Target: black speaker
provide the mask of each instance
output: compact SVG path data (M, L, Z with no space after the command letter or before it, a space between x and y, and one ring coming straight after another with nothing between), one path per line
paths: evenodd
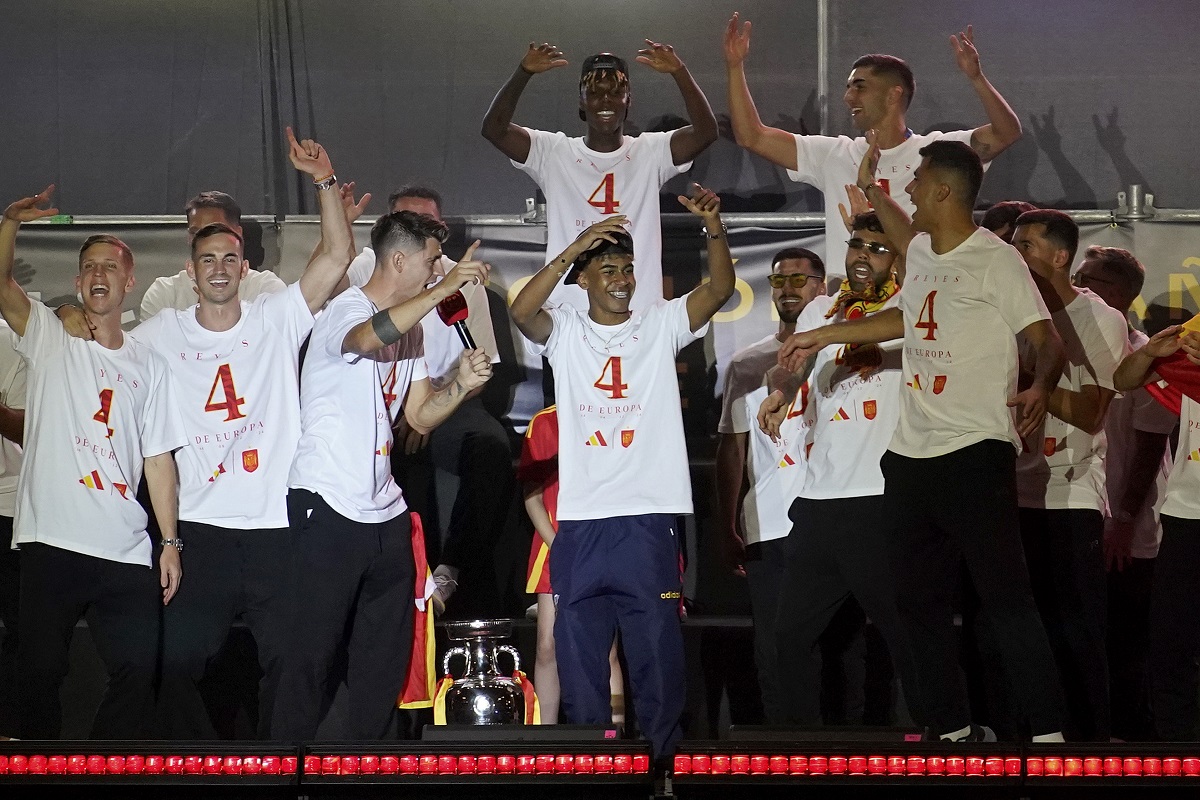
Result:
M422 728L422 741L483 743L490 742L553 742L614 741L620 738L618 729L613 726L587 725L526 725L522 724L502 725L437 725L427 724Z

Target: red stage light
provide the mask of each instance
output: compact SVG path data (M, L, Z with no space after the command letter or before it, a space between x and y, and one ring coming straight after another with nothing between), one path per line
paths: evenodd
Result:
M47 771L47 757L40 755L33 755L28 757L27 771L31 774L44 775Z
M860 756L852 756L847 759L847 769L850 775L865 775L867 770L867 761L866 757Z
M534 757L534 769L537 774L552 774L554 770L554 756L545 754Z
M1123 773L1122 758L1109 757L1104 759L1103 764L1105 776L1121 776Z
M925 766L927 775L941 775L945 773L945 766L946 758L938 756L931 756L926 759Z
M1030 776L1038 777L1043 775L1044 762L1042 757L1032 756L1027 759L1026 765L1027 769L1027 774Z
M223 774L232 775L238 775L242 774L243 768L243 758L235 756L226 756L221 761L221 770Z
M22 755L13 755L9 757L9 763L8 768L9 774L22 775L27 773L28 765L28 760L26 756Z
M7 755L0 754L0 775L7 774L9 766L9 759Z
M263 770L263 761L262 757L256 755L244 756L242 762L242 770L244 774L253 775L259 775Z
M304 764L304 774L315 775L321 773L321 757L314 755L308 755L304 757L303 766Z
M1142 759L1135 757L1128 757L1123 760L1124 776L1135 776L1140 777L1142 774Z
M984 771L987 776L992 777L1003 776L1005 772L1005 760L1001 757L993 756L985 759L984 764Z
M843 756L830 756L827 761L829 773L837 775L844 774L848 771L848 759Z
M1162 760L1154 757L1148 757L1143 760L1143 774L1147 776L1160 777L1162 774Z
M748 755L736 754L730 758L730 770L732 774L740 774L744 775L749 774L750 768L750 759Z
M1048 777L1061 777L1063 773L1063 762L1061 757L1044 757L1044 774Z
M892 756L887 758L887 773L890 775L904 775L906 772L906 758L902 756Z
M284 769L283 760L278 756L272 756L268 755L262 757L262 773L271 775L283 773ZM291 772L295 772L295 757L289 757L291 762Z
M823 756L813 756L808 759L808 772L812 775L822 775L826 774L828 770L829 762L827 758Z
M1070 778L1083 776L1083 763L1082 759L1075 757L1069 757L1064 759L1063 764L1063 772L1064 776Z
M789 772L794 775L803 775L808 773L809 767L809 762L807 756L791 756L789 759Z
M694 755L691 760L691 770L693 774L709 774L711 770L711 758L707 755Z
M984 758L975 756L970 756L965 758L965 772L967 776L974 777L981 777L984 773Z
M165 768L165 760L163 756L157 755L150 755L145 757L145 774L161 774ZM68 772L71 772L71 759L77 758L73 756L68 758Z
M476 770L478 774L494 774L497 770L497 760L495 756L489 755L479 755L476 760Z
M521 755L516 758L516 772L519 774L533 774L536 770L536 757L531 755Z
M750 774L761 775L768 774L770 767L770 759L764 755L752 755L750 758Z
M219 774L221 770L221 758L217 756L210 756L202 757L202 770L204 774Z
M1177 777L1181 775L1182 761L1178 758L1166 758L1162 760L1162 769L1165 776Z
M945 770L947 775L958 776L964 775L965 771L965 759L960 756L950 756L945 759Z
M397 773L408 775L416 775L419 771L419 761L417 757L412 755L406 755L397 758Z
M554 771L558 774L570 774L574 772L574 760L573 755L559 755L554 758Z
M59 755L55 755L48 758L47 770L49 774L65 774L67 761L65 756Z
M675 755L673 763L673 772L680 775L691 774L692 770L692 757L685 755Z
M279 759L279 774L289 775L296 774L298 766L298 759L294 756L285 756ZM267 759L264 757L264 772L268 772L267 767Z
M471 755L462 755L458 757L456 766L458 774L475 774L476 770L476 757Z
M720 774L728 774L730 767L730 758L726 755L715 755L711 757L710 766L711 773L715 775Z
M1022 763L1020 758L1014 757L1009 757L1004 759L1005 769L1005 774L1008 776L1020 776L1022 771Z
M67 760L67 770L68 774L82 774L86 772L86 756L80 755L70 755ZM4 761L5 767L5 771L7 771L7 758L5 757Z
M338 774L343 775L355 775L359 774L360 768L360 757L353 755L347 755L341 757Z
M452 755L444 755L437 758L437 773L443 775L453 775L457 773L457 765L458 759Z
M379 756L373 755L363 755L360 760L360 773L365 774L376 774L380 768L380 760Z
M574 771L578 774L589 774L593 772L594 766L594 758L590 755L579 755L574 758Z
M502 755L496 757L496 772L500 774L513 774L516 770L516 758L510 755Z
M1184 776L1189 777L1193 777L1200 776L1200 758L1191 757L1182 759L1182 771Z
M434 755L423 755L418 758L419 770L419 774L424 775L437 774L438 770L438 757Z
M140 755L128 755L125 760L125 774L142 774L145 770L145 765L146 759Z
M649 756L642 754L632 756L632 764L633 772L637 774L647 774L650 770Z
M326 775L335 775L339 773L340 769L340 757L332 755L327 755L319 758L319 773ZM309 773L309 758L317 759L319 757L306 757L305 773Z
M125 770L125 757L117 755L111 755L106 760L106 769L109 774L123 774Z
M789 770L789 759L785 756L771 756L769 759L769 772L772 774L786 774Z
M1102 775L1103 767L1103 762L1101 758L1097 757L1086 757L1083 762L1083 774L1087 777L1098 776Z
M906 759L906 771L909 776L921 776L926 774L926 758L919 756L911 756Z

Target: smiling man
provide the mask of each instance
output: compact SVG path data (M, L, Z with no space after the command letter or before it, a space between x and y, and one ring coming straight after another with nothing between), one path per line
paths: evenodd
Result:
M717 122L702 91L672 46L646 40L647 47L639 52L636 61L673 77L682 95L691 124L671 132L645 132L635 138L624 134L632 98L626 61L610 53L601 53L584 59L579 87L579 116L588 126L583 138L522 127L512 122L518 100L532 76L567 65L563 52L551 44L531 45L518 67L494 99L483 122L482 135L510 159L514 166L531 176L546 195L548 220L547 259L564 251L589 225L616 214L625 216L638 254L637 279L642 285L631 308L638 311L663 301L659 189L666 181L691 167L691 161L718 138ZM586 312L588 296L562 283L550 298L555 303L569 303Z
M20 738L58 739L63 718L59 690L68 671L70 642L78 620L85 617L109 679L90 734L97 739L144 739L151 714L162 605L170 602L180 587L182 545L176 535L176 468L172 452L187 442L177 415L168 367L163 358L121 331L122 304L134 284L134 257L125 242L108 235L89 236L80 251L76 285L92 323L94 340L73 339L46 305L31 300L12 277L15 239L21 223L58 213L44 208L53 186L37 195L9 204L0 227L0 311L18 338L16 348L29 366L28 410L25 422L25 457L19 484L13 539L21 551L20 640L18 647ZM143 469L162 539L157 571L153 567L155 545L147 534L147 515L135 497Z
M1019 119L983 73L971 26L949 39L958 68L968 78L984 109L989 123L971 130L917 134L909 127L905 118L915 90L915 79L907 63L893 55L867 54L854 61L843 98L855 130L862 134L876 129L881 152L877 184L910 216L915 209L903 190L921 159L919 151L932 141L946 139L968 143L986 165L1022 135ZM826 195L826 262L833 271L843 264L845 230L833 198L839 196L845 185L855 183L858 166L869 146L864 137L797 135L762 123L747 84L744 65L750 49L752 23L742 23L736 12L728 23L724 37L724 51L728 75L729 104L735 139L741 146L786 169L791 180L810 184Z

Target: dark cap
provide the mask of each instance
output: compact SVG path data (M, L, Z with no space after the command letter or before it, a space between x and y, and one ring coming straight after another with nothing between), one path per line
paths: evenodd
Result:
M579 275L583 272L587 264L594 259L609 254L617 254L634 256L634 250L632 237L627 231L617 231L612 234L617 241L615 243L602 239L585 252L578 256L564 280L564 284L575 284Z
M591 56L584 60L581 75L581 83L592 72L602 70L615 70L627 76L628 72L626 62L616 55L609 53L601 53Z

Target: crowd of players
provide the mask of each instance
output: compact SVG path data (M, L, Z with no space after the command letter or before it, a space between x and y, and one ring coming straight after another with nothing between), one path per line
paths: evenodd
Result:
M896 716L946 740L984 741L1001 732L1041 741L1195 737L1199 631L1186 607L1196 588L1200 406L1184 391L1169 414L1141 386L1159 386L1163 359L1200 364L1200 334L1174 326L1148 337L1128 321L1145 272L1128 251L1090 247L1075 269L1079 230L1067 214L1004 202L977 225L973 213L986 165L1022 134L1017 116L983 74L971 29L949 38L958 67L974 88L989 122L973 130L915 134L904 119L916 85L904 61L876 53L854 62L844 98L860 138L797 135L762 124L745 79L752 25L733 15L724 36L732 127L738 143L826 193L826 255L789 247L776 254L769 277L779 330L735 356L727 370L717 466L720 538L728 565L748 579L755 626L755 661L769 721L821 725L821 639L843 606L856 602L883 637L902 690ZM83 307L52 310L27 296L12 274L19 225L49 215L52 188L8 205L0 227L0 310L8 324L0 410L9 504L0 511L15 551L3 553L6 695L0 734L57 738L71 631L86 616L109 680L92 732L97 738L211 738L215 733L197 685L238 617L252 630L261 668L259 735L278 740L314 739L336 682L346 682L348 738L390 737L418 625L451 598L463 564L493 541L503 517L493 498L515 485L505 433L477 400L498 359L483 292L489 269L472 244L457 264L441 254L447 234L437 193L420 187L396 193L359 254L350 228L370 201L337 179L327 149L288 130L291 160L319 194L322 238L296 284L248 268L237 206L221 192L204 193L188 205L191 251L184 270L147 290L139 327L121 330L122 303L134 285L134 256L119 238L94 235L81 245L77 283ZM734 268L716 194L698 186L677 200L704 225L709 279L678 299L663 300L658 190L718 137L709 102L671 46L648 40L635 61L676 80L691 123L673 132L624 135L631 89L627 62L607 52L584 60L578 101L585 137L534 130L511 121L528 81L568 62L557 46L532 44L487 111L481 133L547 194L548 260L511 301L511 320L553 370L554 406L531 421L517 474L535 531L528 588L539 596L537 685L546 718L582 723L607 723L623 703L615 656L618 633L639 727L661 759L679 742L684 701L679 517L694 510L674 362L680 349L701 337L734 290ZM421 526L392 475L392 449L423 450L461 480L439 564L425 565ZM982 664L983 702L970 702L954 614ZM472 312L462 333L441 323L434 308L459 298ZM155 527L137 496L143 477ZM1166 441L1179 424L1174 461Z

